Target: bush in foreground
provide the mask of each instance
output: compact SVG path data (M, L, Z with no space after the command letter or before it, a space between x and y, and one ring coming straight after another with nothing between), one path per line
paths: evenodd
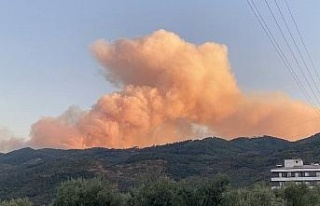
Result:
M20 199L22 198L17 198L19 199L12 199L14 200L0 202L0 206L33 206L33 204L26 198Z
M77 206L81 205L86 206L119 206L123 205L123 201L121 195L113 191L111 185L107 182L100 179L95 178L87 180L83 179L72 180L65 182L59 187L57 192L57 196L53 203L54 206Z
M138 187L134 188L127 193L120 193L111 185L106 181L97 178L85 180L85 179L70 180L65 182L58 188L56 197L52 204L55 206L120 206L124 205L133 206L258 206L320 206L320 187L311 188L304 184L288 184L284 188L273 190L267 184L257 184L252 187L246 188L230 188L228 179L222 175L215 178L209 179L205 181L189 182L185 180L181 181L175 181L168 178L162 178L155 181L151 181L142 184ZM0 202L0 206L32 206L32 203L26 199L15 199L15 200Z

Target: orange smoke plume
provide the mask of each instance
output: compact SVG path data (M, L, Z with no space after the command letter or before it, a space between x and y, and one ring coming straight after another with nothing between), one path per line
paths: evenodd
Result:
M28 144L37 147L79 148L100 146L120 148L136 146L145 146L157 144L161 144L198 137L205 134L232 138L239 136L272 135L287 138L297 138L315 133L317 129L316 123L312 121L305 125L297 127L283 128L287 125L294 125L302 121L316 118L317 114L313 108L303 103L295 101L280 93L259 93L248 95L241 92L231 71L228 59L226 46L214 43L205 43L199 46L186 42L173 33L162 30L159 30L147 36L131 40L124 39L113 42L107 42L100 40L94 43L92 47L93 52L103 66L106 79L122 89L121 91L105 95L99 99L90 111L83 112L73 107L59 117L41 119L32 126L31 138Z

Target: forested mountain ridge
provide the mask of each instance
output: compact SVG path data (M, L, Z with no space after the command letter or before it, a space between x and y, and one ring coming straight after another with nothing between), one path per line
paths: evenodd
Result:
M259 181L268 181L270 177L270 169L275 165L283 162L284 158L301 158L306 162L320 162L320 135L318 134L306 139L295 142L290 142L273 137L265 136L250 139L243 137L228 141L223 139L212 137L201 140L195 140L145 148L117 149L95 148L80 150L40 149L25 148L5 154L0 154L0 199L7 199L27 196L34 202L38 204L46 203L53 198L57 186L63 181L73 178L83 177L88 178L99 176L105 177L120 190L124 191L144 179L150 179L165 176L175 179L187 179L192 181L213 176L219 173L227 174L230 178L231 184L238 186L250 185Z

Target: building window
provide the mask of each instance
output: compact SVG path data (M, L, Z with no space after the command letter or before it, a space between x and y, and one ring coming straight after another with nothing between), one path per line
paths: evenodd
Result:
M309 172L305 172L304 176L305 174L305 177L309 177Z
M272 172L272 177L276 178L279 177L279 173L275 172L273 174Z
M316 177L317 176L316 173L317 172L311 171L309 173L310 178L311 177Z

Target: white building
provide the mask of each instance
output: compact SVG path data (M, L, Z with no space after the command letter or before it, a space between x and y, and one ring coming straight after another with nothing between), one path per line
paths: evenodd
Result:
M311 186L320 185L320 168L319 164L304 165L302 160L300 159L288 159L284 161L284 166L278 164L276 169L271 169L272 176L271 180L272 186L272 188L278 188L282 186L287 182L304 183Z

